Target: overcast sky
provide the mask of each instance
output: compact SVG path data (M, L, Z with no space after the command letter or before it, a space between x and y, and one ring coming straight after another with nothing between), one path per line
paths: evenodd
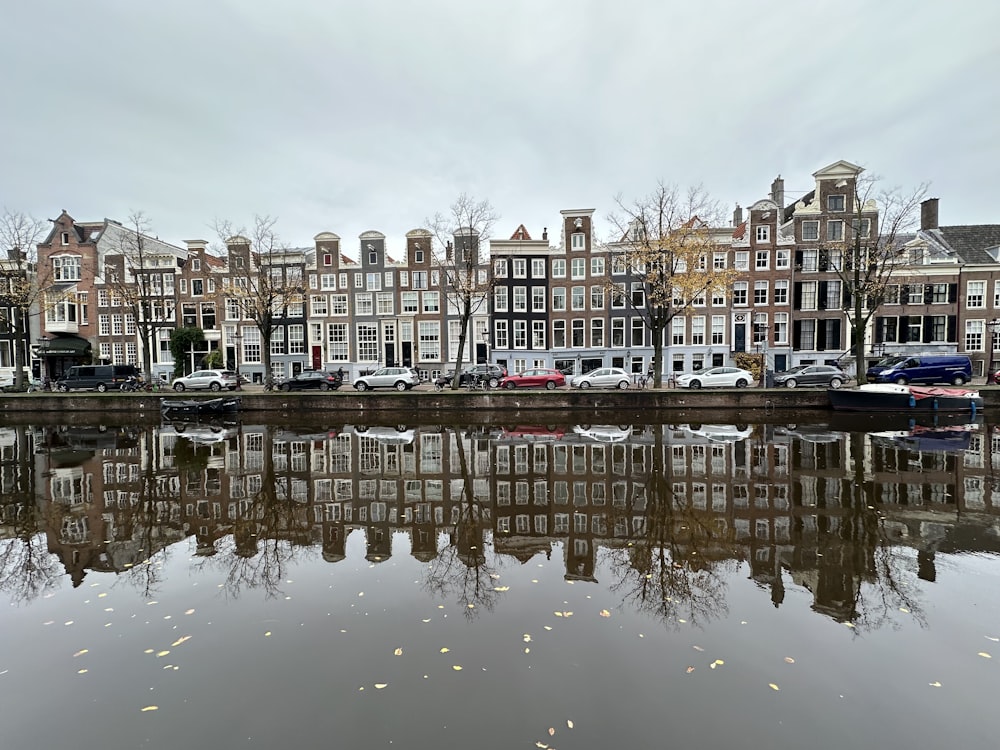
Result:
M5 3L0 61L0 206L52 219L64 208L77 220L124 219L135 209L147 213L155 233L169 242L214 238L211 227L217 218L246 226L256 213L277 216L280 236L291 245L308 246L319 231L337 232L347 253L356 257L361 231L385 232L390 254L400 254L406 232L447 209L461 192L490 201L501 216L492 236L508 238L522 222L536 239L547 225L557 241L560 209L594 208L598 232L606 236L616 194L629 199L649 193L660 180L683 187L700 184L728 208L766 197L773 177L784 176L788 198L813 188L811 173L841 158L853 162L907 190L925 181L940 199L941 224L1000 223L1000 2L956 0L721 1L545 0L462 1L408 0L175 0L158 4L131 0L37 0Z

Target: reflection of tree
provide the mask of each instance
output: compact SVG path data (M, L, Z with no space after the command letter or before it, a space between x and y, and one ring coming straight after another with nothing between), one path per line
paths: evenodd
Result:
M694 624L703 624L727 612L726 596L728 571L723 571L723 561L736 555L728 536L714 528L712 513L694 507L689 497L678 496L674 491L664 453L663 428L655 429L650 468L645 487L645 524L626 547L615 548L609 556L611 570L616 579L611 588L622 595L623 601L674 626L680 618ZM642 507L634 507L628 515L641 511ZM636 497L637 506L644 500Z
M447 545L440 549L430 568L424 587L442 598L454 598L462 605L467 619L474 619L480 609L493 610L500 595L496 588L496 573L495 562L491 563L485 553L484 544L485 521L482 516L482 509L475 496L473 476L466 451L466 436L457 428L450 428L452 443L459 460L462 493L455 522L448 536Z
M306 498L295 498L292 489L294 476L284 453L275 456L275 443L271 427L263 427L263 439L259 451L243 442L238 446L241 463L240 473L231 480L243 484L239 494L247 498L237 504L237 513L233 521L233 535L219 543L217 553L205 561L226 570L224 588L228 595L238 597L244 589L263 589L269 598L281 594L280 585L289 566L299 558L305 549L315 554L316 550L311 544L311 529ZM276 468L276 457L280 464Z
M64 572L57 556L48 552L45 541L45 519L35 497L33 458L26 429L17 428L14 461L4 464L5 484L8 489L0 500L0 532L6 538L0 539L0 591L7 592L14 603L31 601L57 585Z

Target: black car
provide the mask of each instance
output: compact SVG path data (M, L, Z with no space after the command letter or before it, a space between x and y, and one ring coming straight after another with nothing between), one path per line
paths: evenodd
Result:
M304 371L280 384L280 390L285 391L315 389L325 391L338 389L342 385L343 379L339 373L319 370L315 371Z
M479 364L463 369L460 378L460 385L465 385L475 381L485 380L491 388L497 387L501 378L505 377L507 373L506 369L497 364ZM454 375L454 371L450 370L437 379L441 385L450 385L452 379Z
M774 385L780 387L794 388L798 386L825 386L836 389L849 380L849 376L838 367L826 365L802 365L774 375Z

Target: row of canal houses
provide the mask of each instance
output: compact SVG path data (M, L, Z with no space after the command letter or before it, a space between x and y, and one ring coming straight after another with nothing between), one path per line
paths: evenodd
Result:
M283 379L306 369L343 369L350 377L379 366L415 366L427 380L448 367L457 357L461 325L429 230L408 231L402 250L390 251L385 234L371 230L360 235L356 258L347 254L340 237L330 231L317 234L311 247L259 253L244 236L230 237L223 254L214 254L205 240L189 240L181 247L144 234L142 268L126 261L121 250L131 231L116 221L80 222L63 211L38 249L37 276L49 285L39 301L39 326L25 355L45 376L57 377L73 364L92 362L145 364L136 321L116 293L111 279L143 276L169 322L151 334L151 373L167 380L174 370L168 342L174 326L198 326L206 335L185 366L198 368L206 355L218 350L225 365L263 382L262 334L230 291L256 275L300 284L303 294L285 299L270 346L273 376ZM850 366L851 333L844 307L845 290L823 247L843 236L859 213L853 204L860 167L841 160L814 173L815 188L789 200L779 176L768 193L745 211L737 205L730 226L714 228L713 266L740 272L728 293L700 301L665 333L665 374L732 363L735 354L746 351L764 354L769 368L779 371L801 364L838 361ZM622 242L600 242L595 235L595 209L562 210L558 245L550 241L547 227L536 238L521 224L508 239L492 239L481 248L475 233L460 229L444 253L468 249L475 254L478 278L491 286L471 318L464 357L467 362L494 361L514 371L542 365L576 373L602 366L619 366L639 375L652 364L652 341L636 309L644 304L642 288L621 261ZM1000 349L1000 225L939 226L937 197L922 203L919 230L905 237L905 264L897 269L886 301L871 322L864 344L868 357L924 352L967 352L978 377L990 371ZM12 366L17 337L7 326L0 333L0 367ZM878 226L878 207L865 205L862 213L871 229ZM608 292L608 279L630 297L627 302Z

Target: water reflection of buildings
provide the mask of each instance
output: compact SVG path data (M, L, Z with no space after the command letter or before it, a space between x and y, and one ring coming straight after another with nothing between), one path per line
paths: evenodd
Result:
M349 532L364 529L369 561L391 558L393 533L405 532L411 539L410 554L424 563L435 559L442 544L451 544L466 566L481 564L490 539L496 553L524 561L561 543L567 578L593 579L599 549L626 550L627 566L642 567L649 548L669 545L672 563L701 570L731 559L748 564L753 578L780 605L787 579L812 591L815 609L839 620L854 617L862 585L879 582L884 550L911 547L918 551L917 574L933 581L935 550L969 547L998 551L996 470L1000 464L1000 444L991 431L970 432L967 450L917 452L912 445L874 440L861 433L755 425L578 426L489 432L480 428L342 428L309 432L245 423L241 425L173 425L155 429L7 428L1 433L4 537L21 534L13 520L36 511L51 550L78 585L88 570L125 571L179 540L193 536L199 554L209 558L228 542L239 557L252 558L266 542L279 542L290 548L319 547L326 562L343 561ZM964 520L979 519L974 537Z

